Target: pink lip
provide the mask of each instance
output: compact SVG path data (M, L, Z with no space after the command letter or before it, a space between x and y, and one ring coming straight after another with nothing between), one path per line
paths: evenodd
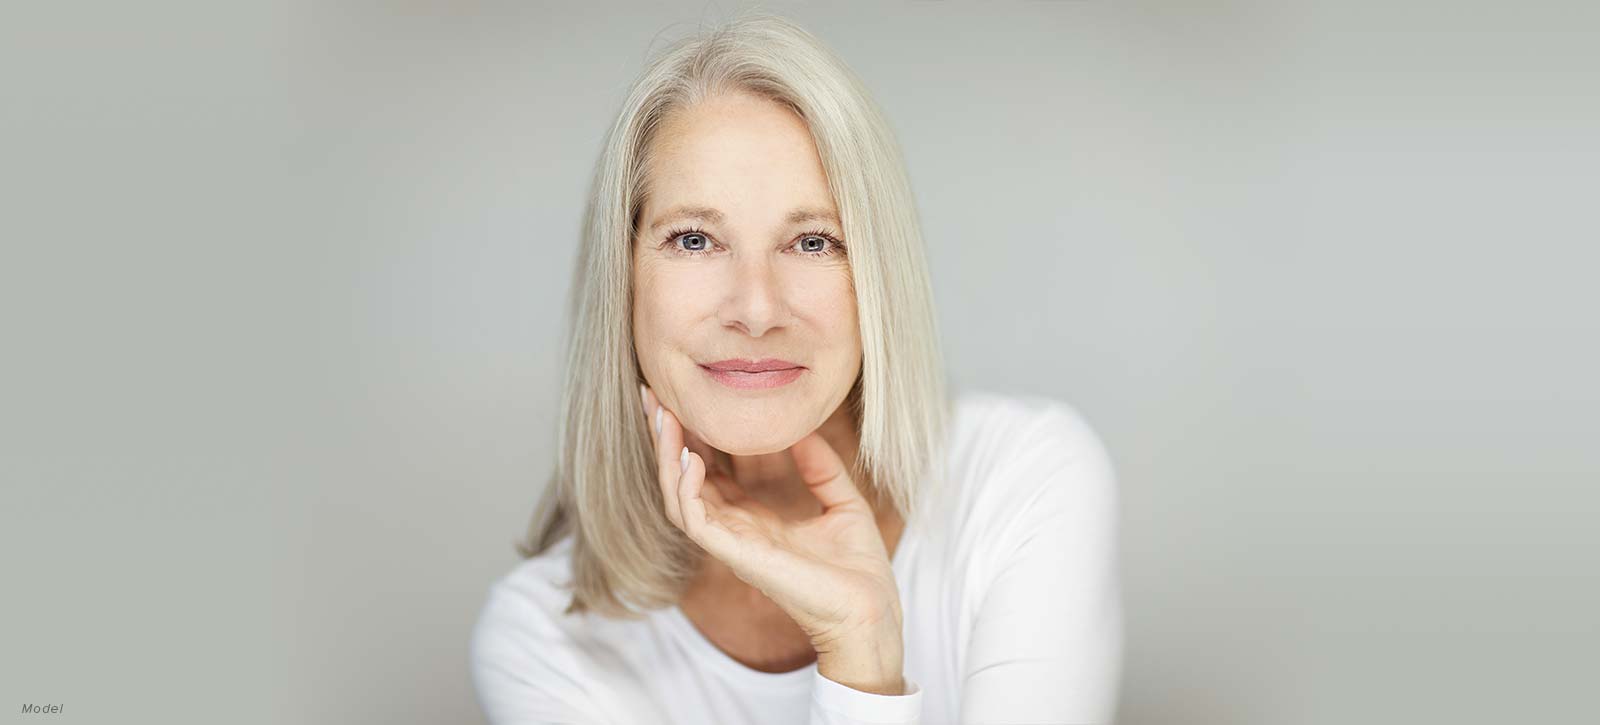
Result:
M701 366L718 371L743 372L750 373L776 371L803 367L795 363L779 359L768 358L756 360L729 359L711 363L706 363Z
M789 361L771 358L756 360L731 359L699 365L712 378L729 387L739 389L762 389L779 387L794 381L804 372L805 368Z

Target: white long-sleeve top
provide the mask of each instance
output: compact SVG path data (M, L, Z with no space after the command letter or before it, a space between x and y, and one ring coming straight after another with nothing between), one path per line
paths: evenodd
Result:
M631 723L849 725L872 723L1109 723L1114 718L1121 663L1122 627L1116 544L1117 495L1113 467L1104 444L1072 406L1043 398L968 392L957 396L947 449L949 485L938 489L925 518L910 519L891 558L903 608L905 695L889 696L856 690L820 675L814 663L790 672L766 673L745 666L713 645L676 606L649 611L645 620L615 620L590 613L561 615L569 599L571 536L493 582L472 635L470 665L479 703L494 725L546 723Z

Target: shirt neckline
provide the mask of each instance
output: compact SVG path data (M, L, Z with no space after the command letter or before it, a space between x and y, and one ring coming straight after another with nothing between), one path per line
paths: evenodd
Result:
M700 661L708 662L715 669L742 686L795 691L808 688L817 671L815 660L795 670L783 672L766 672L748 667L721 650L698 629L677 604L662 609L666 621L697 654ZM915 537L913 528L908 520L903 530L891 560L891 565L902 599L905 595L905 563L909 557L908 551Z

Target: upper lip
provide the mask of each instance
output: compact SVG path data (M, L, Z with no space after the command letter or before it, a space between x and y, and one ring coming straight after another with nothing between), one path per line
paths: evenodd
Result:
M802 366L786 360L771 358L763 359L728 359L716 362L702 364L702 366L712 370L727 372L732 371L756 373L790 369Z

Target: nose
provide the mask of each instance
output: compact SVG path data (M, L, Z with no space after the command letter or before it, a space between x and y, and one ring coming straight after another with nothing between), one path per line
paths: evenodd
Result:
M777 264L763 255L748 255L730 267L732 278L727 287L727 293L720 307L719 316L724 325L739 330L752 337L760 337L772 329L786 324L790 314L784 294L783 280Z

